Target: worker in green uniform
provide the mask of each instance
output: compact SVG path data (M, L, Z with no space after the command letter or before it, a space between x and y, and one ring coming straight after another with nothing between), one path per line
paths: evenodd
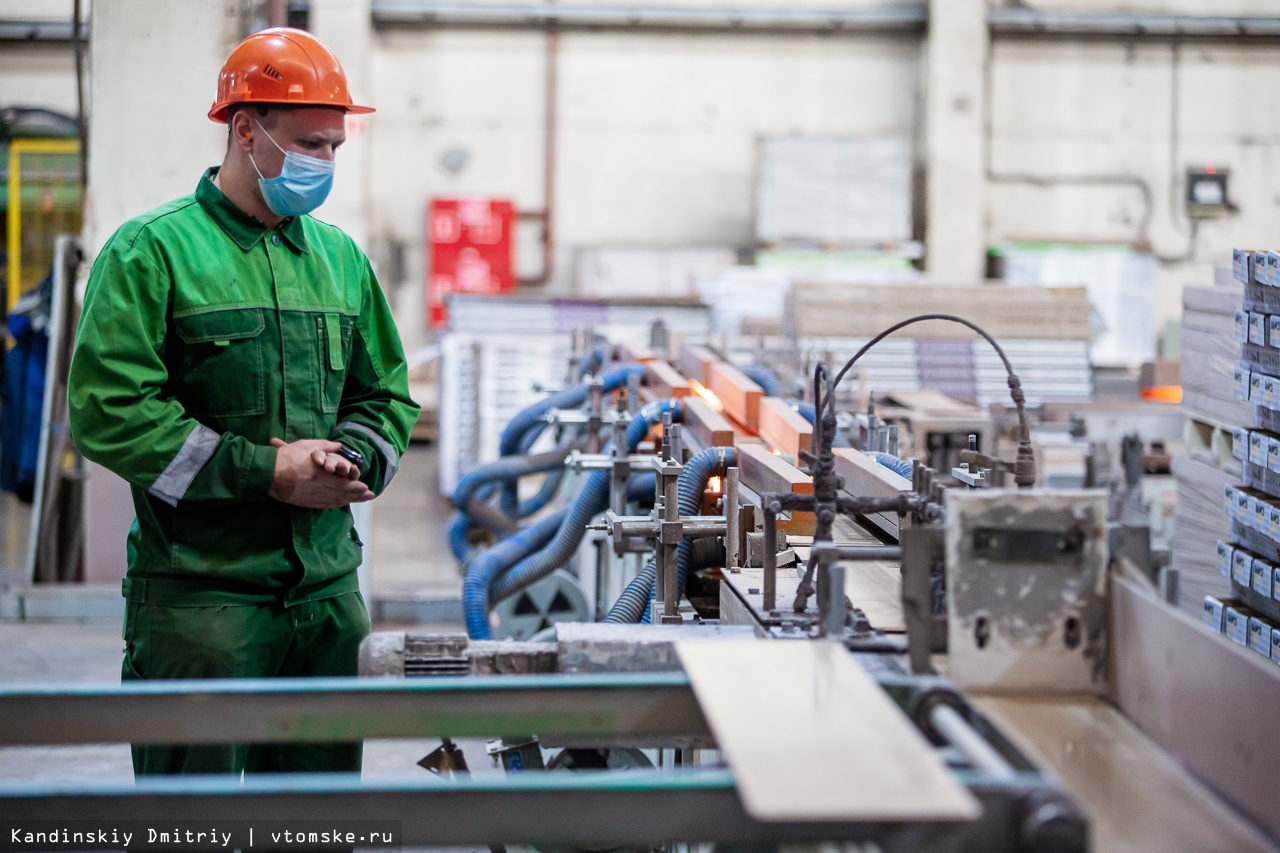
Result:
M408 394L405 358L390 312L366 256L348 235L307 215L327 196L347 113L372 111L352 104L342 67L332 52L307 32L280 28L256 33L236 48L223 68L210 118L230 126L224 164L206 172L193 193L125 223L107 242L90 272L69 379L71 429L80 452L129 481L137 516L128 543L123 679L239 678L356 675L358 647L370 629L356 574L362 550L349 507L378 495L393 478L419 410ZM270 745L134 746L133 762L137 774L360 770L360 743L303 743Z

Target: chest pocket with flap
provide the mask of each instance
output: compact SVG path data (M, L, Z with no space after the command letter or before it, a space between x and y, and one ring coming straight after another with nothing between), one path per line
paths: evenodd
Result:
M225 309L174 318L175 329L182 342L180 399L189 415L224 417L262 415L265 411L262 339L265 322L261 309Z

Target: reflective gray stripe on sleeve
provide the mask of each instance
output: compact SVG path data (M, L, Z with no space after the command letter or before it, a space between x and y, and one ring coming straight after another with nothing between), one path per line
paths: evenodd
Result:
M346 421L337 425L337 429L349 429L360 433L369 438L385 458L386 462L386 471L383 481L383 487L390 483L398 469L398 455L393 447L381 436L370 428L362 424L351 421Z
M189 435L178 453L148 491L149 494L172 506L176 506L178 501L182 499L196 476L213 455L220 440L220 434L198 423L195 428Z

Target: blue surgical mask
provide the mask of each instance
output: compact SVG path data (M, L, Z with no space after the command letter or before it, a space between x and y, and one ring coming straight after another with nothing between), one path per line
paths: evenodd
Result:
M259 185L265 202L270 210L280 217L294 217L308 213L321 205L327 197L332 187L335 164L332 160L325 160L282 149L260 123L255 122L263 133L285 156L281 174L272 178L265 178L250 154L251 162L259 175Z

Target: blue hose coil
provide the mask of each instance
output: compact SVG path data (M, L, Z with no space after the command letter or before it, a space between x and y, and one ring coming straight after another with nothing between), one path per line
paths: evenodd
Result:
M528 407L516 415L507 425L500 438L499 453L504 457L527 452L548 425L542 418L552 409L573 408L579 406L586 400L589 389L588 383L583 382L565 388ZM643 365L623 365L602 374L603 391L611 392L625 385L631 375L643 375L645 369ZM500 509L509 516L515 517L518 512L518 493L515 483L504 483L500 499Z
M472 523L465 512L473 500L488 501L497 489L500 482L518 483L519 478L530 474L549 472L540 490L533 498L519 505L517 518L524 518L541 510L555 495L563 476L565 460L552 458L531 462L526 456L503 458L479 467L461 478L452 496L452 501L457 509L451 518L448 533L448 542L455 559L463 563L473 551L467 537Z
M703 451L691 458L685 465L677 481L678 506L681 516L700 515L703 495L711 476L724 476L728 468L736 464L736 452L734 448L713 447ZM656 561L651 560L624 590L604 621L616 623L645 623L649 621L650 605L656 593ZM685 538L677 548L677 584L681 596L693 565L693 541Z
M531 538L516 533L478 558L469 571L464 582L463 601L464 615L469 636L474 639L490 639L488 615L490 601L498 601L539 580L569 560L584 538L587 522L608 507L609 472L597 471L592 474L572 503L552 516L559 519L556 529L542 538L542 521L530 528L539 530L539 544L535 547L526 547ZM627 452L632 453L656 422L669 410L677 421L682 413L678 401L661 400L644 407L626 429ZM503 561L515 553L515 559L501 563L481 560L519 537L519 542L501 552Z
M462 596L467 632L471 638L490 639L491 635L488 619L488 587L490 580L505 568L544 546L555 534L569 513L570 507L564 507L522 530L508 537L477 556L470 566L464 579Z

